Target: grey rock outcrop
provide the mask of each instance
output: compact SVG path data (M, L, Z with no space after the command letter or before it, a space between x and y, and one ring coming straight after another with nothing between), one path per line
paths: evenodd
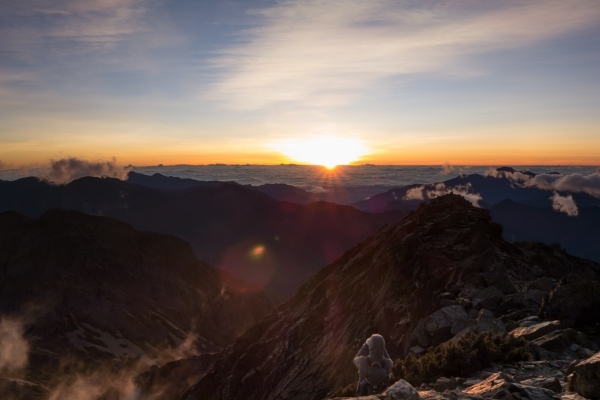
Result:
M590 280L586 280L557 287L554 291L551 292L548 300L544 305L541 310L545 319L552 319L567 320L579 324L593 324L600 320L600 282Z
M528 340L534 340L563 327L563 325L560 321L557 320L553 321L548 321L536 324L531 326L525 327L521 327L517 328L510 332L510 334L516 337L521 337Z
M598 353L593 356L581 362L575 366L573 374L569 376L569 389L575 391L585 398L594 399L600 399L600 353Z
M413 342L417 345L424 347L441 343L449 339L469 325L469 317L465 310L460 305L453 305L441 309L420 321L413 333Z

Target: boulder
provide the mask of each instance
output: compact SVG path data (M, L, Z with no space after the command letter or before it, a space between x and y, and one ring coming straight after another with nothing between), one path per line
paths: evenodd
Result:
M506 329L504 325L500 319L495 318L493 313L490 310L483 309L478 312L477 319L471 322L471 325L461 331L454 336L449 342L457 342L471 333L479 333L487 331L491 331L495 333L505 333Z
M517 383L511 375L501 372L492 375L483 381L468 388L462 392L470 396L476 396L484 398L503 399L510 400L527 398L531 400L553 400L558 398L552 391L544 388Z
M441 343L449 339L457 333L464 329L469 323L469 317L465 310L459 304L442 308L433 313L426 318L420 320L412 335L412 343L421 347L427 347Z
M441 378L438 378L434 385L434 390L438 392L443 392L446 390L452 390L456 388L457 387L457 383L455 379L453 378L439 377Z
M541 312L545 319L557 319L571 321L580 324L594 324L600 320L600 282L594 281L583 281L560 286L550 293L548 301L542 306Z
M565 329L561 329L547 334L532 341L535 344L547 350L556 351L567 349L572 344L576 337L577 331L570 328Z
M549 277L543 277L526 283L523 287L522 292L526 292L529 290L537 290L544 291L547 293L553 290L556 285L556 281Z
M552 378L537 378L529 379L519 382L524 385L539 387L553 391L555 393L562 393L562 388L560 382L556 377Z
M569 390L574 391L586 398L591 399L600 399L600 353L596 353L595 355L581 362L575 366L573 374L569 376Z
M389 400L421 400L420 396L416 389L406 381L401 379L388 388L384 393L385 396L384 399Z
M484 380L464 390L463 393L472 396L490 397L494 397L504 392L509 388L510 384L516 382L512 376L501 372L490 375Z
M473 298L472 303L474 307L479 309L484 308L493 310L497 308L504 297L504 293L499 289L494 286L490 286L478 292Z
M563 327L560 321L556 320L557 321L549 321L540 323L532 326L526 327L521 327L517 328L510 332L510 334L516 337L522 337L527 340L534 340Z

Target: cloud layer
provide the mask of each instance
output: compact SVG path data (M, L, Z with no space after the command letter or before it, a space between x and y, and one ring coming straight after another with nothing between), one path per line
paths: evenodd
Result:
M553 209L560 212L563 212L570 216L578 216L579 212L576 204L572 197L572 195L562 196L555 191L551 198L553 205Z
M314 0L283 0L273 7L256 13L262 22L245 32L237 45L224 50L213 61L214 67L228 71L212 93L212 97L226 101L231 107L255 109L283 102L311 106L333 106L347 103L353 98L374 87L384 78L410 74L434 73L467 76L481 73L466 60L468 56L524 46L565 33L582 29L596 23L600 15L600 4L583 0L531 0L492 2L466 0L440 1L421 6L420 2L383 0L336 0L325 2Z
M109 177L121 179L126 179L127 173L122 166L119 166L114 158L109 161L93 161L83 160L76 158L65 158L58 160L52 160L50 164L50 172L47 174L46 179L57 184L64 184L85 176L100 177Z
M27 341L23 336L23 326L20 320L5 318L0 318L0 372L9 373L23 369L28 364L29 346Z
M463 197L476 207L480 207L479 201L483 200L481 194L470 192L471 186L470 184L451 187L446 187L444 183L438 183L436 184L419 186L408 190L406 194L403 198L405 200L427 200L451 193L459 195Z

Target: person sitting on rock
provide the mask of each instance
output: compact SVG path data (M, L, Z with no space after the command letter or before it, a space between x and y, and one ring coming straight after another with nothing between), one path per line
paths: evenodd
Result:
M358 369L359 376L359 380L357 388L357 395L361 396L380 393L384 391L389 384L391 370L393 363L385 347L385 340L380 334L373 334L364 344L354 358L354 363Z

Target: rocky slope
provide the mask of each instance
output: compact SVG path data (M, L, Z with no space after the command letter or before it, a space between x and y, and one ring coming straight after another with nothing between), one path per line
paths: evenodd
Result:
M357 375L351 360L366 338L376 332L385 336L388 350L393 358L418 353L466 332L490 329L504 331L518 328L524 319L533 318L525 324L536 324L540 308L553 320L559 307L552 306L568 285L587 284L598 280L600 267L597 263L570 256L562 249L534 243L508 243L502 239L502 227L492 221L488 211L474 207L458 195L445 195L424 204L397 224L384 227L366 240L345 253L303 285L297 294L249 330L218 356L212 367L183 395L181 399L323 399L335 389L354 383ZM585 311L600 306L597 298L590 298L583 311L564 322L579 329L593 329L595 321ZM562 343L559 333L560 338L537 343L537 357L550 355L551 343ZM536 339L565 327L559 320L553 331L540 331Z
M0 181L0 211L15 210L35 219L51 208L69 208L90 214L114 217L131 224L138 229L174 235L189 242L198 257L234 275L285 297L291 296L309 277L344 251L365 238L386 223L399 220L405 213L370 214L357 210L353 207L321 202L304 205L277 201L262 193L234 184L198 186L178 191L165 191L131 184L117 179L88 177L76 180L66 185L56 186L30 177L10 182Z
M250 326L269 312L276 303L273 297L256 287L234 278L195 258L188 243L172 236L136 231L129 225L111 218L92 216L69 210L51 210L35 221L15 212L0 213L0 340L2 347L1 375L24 379L46 389L56 386L63 378L59 373L73 374L103 368L113 370L133 364L151 365L188 354L215 352L227 346ZM16 347L14 343L21 344L27 362L16 376L5 372L7 351Z

